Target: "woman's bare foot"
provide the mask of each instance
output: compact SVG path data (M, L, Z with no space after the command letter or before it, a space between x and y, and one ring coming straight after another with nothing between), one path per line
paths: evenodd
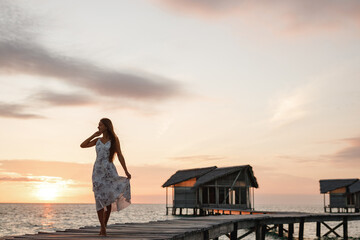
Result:
M99 235L102 236L107 236L105 227L104 229L101 229Z

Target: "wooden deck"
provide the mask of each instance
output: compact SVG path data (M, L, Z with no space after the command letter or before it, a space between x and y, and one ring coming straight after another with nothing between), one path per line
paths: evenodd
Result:
M294 224L299 224L299 232L297 238L302 239L303 235L304 223L314 222L318 225L324 224L328 221L339 221L341 222L337 230L343 230L339 233L347 240L347 222L360 220L360 214L323 214L301 213L272 213L274 214L240 215L220 215L197 217L189 217L172 220L162 221L157 221L146 223L137 223L115 224L109 225L107 229L108 236L106 238L98 236L99 230L99 226L89 226L78 229L68 229L64 231L59 231L51 233L45 233L39 232L38 234L18 236L14 236L1 238L2 240L25 239L53 240L60 239L76 240L83 239L95 240L96 239L120 239L118 240L135 239L143 240L150 239L172 239L191 240L216 239L221 236L226 235L231 239L240 239L244 236L238 236L237 229L250 229L248 233L255 232L256 239L264 239L268 226L272 225L276 226L279 232L283 233L283 230L288 223L289 240L293 235L293 228ZM329 230L331 235L336 229ZM340 227L342 222L342 229Z

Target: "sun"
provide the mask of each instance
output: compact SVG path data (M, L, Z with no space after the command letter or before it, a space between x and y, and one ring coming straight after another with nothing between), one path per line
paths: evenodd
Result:
M54 183L42 182L44 183L40 183L37 187L36 193L35 193L38 199L44 201L50 201L54 200L58 197L59 193L60 187L58 184Z

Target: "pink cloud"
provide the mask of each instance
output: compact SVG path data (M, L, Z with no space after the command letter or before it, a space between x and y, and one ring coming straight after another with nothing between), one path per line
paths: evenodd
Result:
M186 14L207 19L222 18L234 18L235 22L247 25L253 27L257 26L274 29L277 33L279 31L288 34L306 34L327 31L334 31L349 27L356 31L359 31L360 21L360 2L355 0L350 0L345 2L332 0L320 0L316 1L306 0L301 1L289 0L266 1L264 0L256 1L244 0L246 1L228 0L219 1L213 0L201 0L197 1L185 0L157 0L156 2L172 10Z
M352 168L355 166L360 167L360 137L358 138L354 138L344 139L343 141L347 142L348 146L342 149L335 153L332 157L333 161L337 163L337 164L341 164L348 167Z

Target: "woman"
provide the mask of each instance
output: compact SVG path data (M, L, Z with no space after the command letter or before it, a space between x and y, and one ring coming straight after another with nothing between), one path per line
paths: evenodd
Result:
M86 148L96 146L97 157L93 168L92 181L96 204L96 208L101 228L99 235L106 236L106 227L111 211L119 211L125 208L131 203L130 184L131 174L128 172L125 161L121 151L119 140L114 131L112 123L110 119L104 118L100 120L97 131L80 145L82 148ZM116 153L121 164L126 174L127 178L119 176L113 163L114 154ZM102 133L102 137L98 137L101 135Z

